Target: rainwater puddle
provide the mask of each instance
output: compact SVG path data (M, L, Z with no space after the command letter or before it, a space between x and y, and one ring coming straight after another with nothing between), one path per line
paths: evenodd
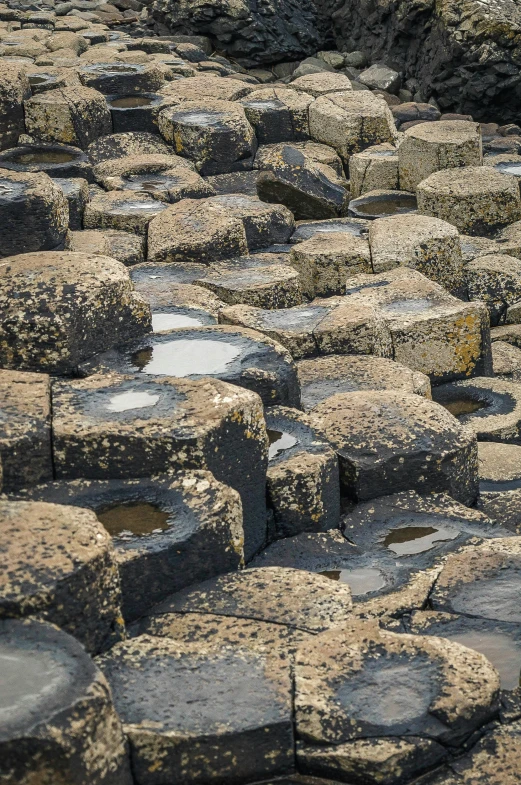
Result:
M148 392L142 391L135 391L131 390L125 392L119 393L111 397L105 407L109 412L120 412L151 407L157 404L160 398L160 395L154 395Z
M137 108L147 106L153 103L154 99L146 96L125 96L110 101L110 106L118 109Z
M349 569L329 570L318 573L329 578L349 585L353 596L362 596L372 592L377 591L385 587L386 583L382 573L377 568L357 568L353 569Z
M241 356L242 350L240 346L222 341L197 339L183 339L160 343L137 352L131 357L131 364L142 372L151 375L169 375L177 377L185 377L191 375L201 375L225 373L229 365Z
M507 635L496 632L481 632L476 630L445 635L449 640L459 643L484 655L496 668L500 675L502 689L512 690L520 685L521 660L521 645Z
M77 157L73 154L68 152L53 150L37 150L32 152L22 153L11 158L13 162L21 164L44 163L56 164L72 162Z
M289 433L268 429L267 431L269 442L269 451L268 456L270 461L283 452L289 449L298 443L298 439L290 434Z
M56 660L51 653L33 648L28 652L2 645L0 649L0 669L2 676L0 687L0 720L14 719L18 715L22 715L36 712L39 706L49 696L52 700L52 695L67 679L67 671L63 664Z
M494 165L494 168L498 171L504 174L508 174L516 176L521 178L521 163L512 162L512 163L505 162Z
M176 187L179 183L179 177L165 176L154 174L143 174L141 175L132 175L122 178L125 182L125 189L141 191L152 193L159 192L167 192L172 187Z
M454 416L458 418L465 415L471 414L487 407L487 403L485 401L481 401L466 397L468 398L461 398L441 403L441 405L445 408Z
M359 201L355 199L351 209L353 213L362 217L371 218L377 218L407 213L417 209L416 197L403 195L394 197L385 196L379 197L371 197L364 201L363 198Z
M114 506L96 513L98 519L112 537L125 540L135 537L142 537L168 530L171 513L162 511L159 507L148 503L129 503Z
M173 313L159 313L155 314L152 314L152 328L153 332L157 332L166 331L177 328L196 327L203 325L203 321L198 318L189 316L185 314Z
M429 526L406 527L402 527L391 530L384 540L382 544L398 556L407 556L425 552L431 549L440 542L449 541L454 539L458 536L458 532L453 529L441 527L437 528Z

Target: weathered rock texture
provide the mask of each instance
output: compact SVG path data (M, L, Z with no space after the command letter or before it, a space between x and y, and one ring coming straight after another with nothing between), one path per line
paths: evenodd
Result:
M493 3L483 3L478 0L437 2L433 0L385 0L375 3L370 0L322 0L320 7L325 20L331 18L338 48L342 51L363 50L370 55L372 62L383 61L403 71L406 77L418 79L422 101L434 97L441 108L473 115L474 119L487 119L493 112L496 120L517 121L517 107L521 89L521 9L515 0L499 0Z

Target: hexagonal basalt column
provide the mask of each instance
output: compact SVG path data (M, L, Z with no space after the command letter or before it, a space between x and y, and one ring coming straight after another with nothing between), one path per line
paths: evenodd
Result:
M32 616L55 623L78 638L92 654L107 648L122 636L123 628L120 606L120 590L118 570L110 537L91 511L68 506L38 502L12 501L0 501L3 536L2 543L3 558L9 567L0 580L0 618L21 618Z
M521 583L521 549L519 537L509 537L485 542L477 546L469 547L448 557L434 587L431 597L431 606L434 610L487 620L519 624L521 620L521 614L517 600Z
M289 144L265 145L259 149L255 159L255 167L261 170L257 183L257 192L263 201L286 205L293 213L296 219L326 219L347 214L349 194L347 181L341 178L332 167L315 159L304 149Z
M236 325L257 330L277 341L287 349L295 359L312 356L344 353L349 354L375 354L381 356L390 356L392 351L390 334L384 321L374 308L356 303L352 306L343 297L318 299L309 304L275 311L244 305L231 306L222 309L219 314L219 322L227 324Z
M424 122L406 130L398 151L400 187L404 190L415 191L419 183L433 173L441 170L471 166L481 166L483 162L480 126L476 123L449 120L445 121Z
M399 635L379 630L374 622L358 622L328 631L300 647L297 653L295 669L296 691L296 731L301 743L298 753L299 769L309 774L370 783L386 782L390 785L399 785L448 758L447 746L457 749L478 728L494 717L498 710L499 676L482 655L441 638Z
M482 254L465 266L464 275L469 300L480 300L486 303L490 314L491 325L496 326L508 316L509 307L517 304L521 299L521 260L507 254Z
M145 132L121 132L123 133L112 134L98 139L90 144L87 151L89 158L95 166L104 161L125 157L147 155L173 155L172 149L156 134Z
M153 610L152 616L174 613L199 613L276 623L294 629L315 633L340 625L351 617L352 604L350 588L345 584L335 583L323 576L306 571L279 567L264 567L235 572L212 579L172 596Z
M123 265L107 257L76 253L49 252L9 257L4 263L0 292L0 305L3 316L0 326L0 361L5 368L43 371L55 373L70 373L86 358L132 335L138 337L150 329L151 319L149 306L133 289L127 270Z
M115 705L129 739L133 774L144 785L174 781L182 785L197 783L244 782L292 771L294 767L294 745L292 719L290 664L279 658L244 648L215 650L197 644L144 635L113 648L109 654L98 659L98 663L110 683Z
M77 640L49 624L36 621L1 620L0 625L0 667L2 671L2 683L0 687L0 715L2 719L0 735L0 780L7 785L56 785L61 782L71 785L131 785L132 781L126 744L119 719L114 709L107 681Z
M349 173L351 197L353 199L373 190L396 190L398 186L398 160L397 149L389 143L385 143L368 148L362 152L353 154L349 160Z
M84 85L99 91L105 95L120 94L136 94L154 92L163 86L164 75L156 62L150 62L144 64L113 62L111 63L96 63L84 66L79 72L79 76Z
M215 377L239 386L245 387L258 394L266 405L285 405L300 407L300 393L296 371L289 353L277 342L257 331L224 325L207 327L176 329L170 332L157 333L141 340L97 356L82 366L81 371L86 374L101 371L142 374L151 377L167 376L181 378Z
M463 296L465 288L464 284L463 265L459 234L454 226L444 221L414 214L392 216L373 221L369 230L372 269L377 274L401 266L412 267L442 286L456 296Z
M309 138L308 109L313 100L309 95L304 95L294 90L276 87L265 87L251 93L240 101L244 109L248 120L254 129L258 143L262 145L267 144L305 140Z
M43 374L21 373L3 370L0 374L0 406L4 416L0 422L0 451L3 473L3 492L11 492L52 478L51 437L50 423L51 419L50 390L49 378Z
M110 134L112 130L111 115L103 95L95 90L79 85L75 85L37 94L24 103L26 130L32 136L42 141L55 142L76 146L85 149L100 136Z
M243 255L248 253L248 246L244 223L240 218L225 210L220 205L209 200L190 200L186 199L170 207L150 222L148 236L148 261L155 263L195 262L206 264L216 261Z
M411 269L398 268L379 275L359 275L348 280L346 286L346 305L363 305L373 307L390 333L392 348L388 355L412 369L428 374L432 381L438 382L478 375L486 375L492 372L488 310L481 302L465 303L449 294L439 285L427 279L420 273Z
M290 252L289 261L299 272L305 294L311 299L315 297L327 297L344 293L347 278L358 273L364 273L371 272L371 256L369 244L365 237L358 237L350 233L334 232L330 233L322 232L307 240L296 244Z
M55 462L56 476L60 479L72 479L84 477L106 479L152 476L174 470L207 469L221 482L240 492L243 507L245 532L245 553L248 558L263 545L266 537L265 480L268 446L260 399L250 392L212 379L199 380L123 377L113 374L77 381L56 383L53 392Z
M339 457L341 485L345 494L357 500L365 500L407 489L413 489L419 492L445 492L466 504L471 504L477 496L478 484L477 443L473 433L460 425L443 407L419 396L390 391L362 391L335 395L318 404L310 414L310 425L334 446Z
M141 616L154 604L164 599L170 594L212 576L238 568L242 564L244 539L241 501L237 492L215 480L210 472L194 470L150 479L58 482L42 485L23 494L23 498L92 509L112 537L121 580L123 617L129 622Z
M396 134L394 119L389 108L383 99L373 95L368 91L347 91L327 95L316 99L309 109L310 136L315 140L329 145L335 149L347 164L351 155L371 146L394 141Z
M0 84L0 149L6 149L17 143L18 137L25 132L24 124L23 102L30 97L30 87L26 73L19 63L3 61L2 74Z
M328 444L314 433L305 416L300 412L284 407L271 407L266 409L265 414L270 444L267 483L268 500L274 511L274 537L289 537L304 531L322 531L338 527L340 512L340 495L338 463L335 453Z
M331 356L306 359L297 362L297 370L301 387L301 395L303 408L308 411L327 398L338 393L366 390L399 390L409 393L415 393L431 399L431 385L427 376L384 357L366 356L344 356L336 354Z
M58 248L64 244L68 226L68 203L62 191L45 173L35 173L15 172L5 169L0 169L0 255L7 255Z
M474 432L480 441L497 441L517 443L521 437L521 385L504 379L481 377L439 386L433 390L433 397L470 430Z
M108 229L128 231L140 234L146 234L148 226L153 219L166 209L166 204L154 198L147 193L140 193L133 190L119 190L115 191L102 192L94 196L86 206L84 214L84 229Z
M420 183L417 188L418 209L420 213L442 219L456 226L460 232L470 235L489 235L518 220L521 214L521 201L518 181L515 177L503 174L488 166L474 166L436 172Z
M480 496L478 502L479 508L500 524L516 534L521 534L521 447L517 445L492 442L481 442L478 446L480 485Z
M256 140L254 132L241 105L230 101L208 100L203 102L195 100L186 102L163 110L158 117L159 130L165 139L173 144L175 152L194 161L201 175L213 175L252 168L256 147Z

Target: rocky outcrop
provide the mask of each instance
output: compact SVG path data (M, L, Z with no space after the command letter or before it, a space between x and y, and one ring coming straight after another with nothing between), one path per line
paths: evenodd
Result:
M417 81L413 86L424 101L434 97L441 109L471 114L476 119L485 119L493 113L496 120L511 121L517 119L517 108L521 94L521 8L515 0L497 0L485 3L478 0L378 0L322 0L321 9L324 19L331 19L339 50L365 50L372 62L383 61L404 72L406 78Z
M317 11L313 0L154 0L154 17L174 33L209 35L218 50L235 59L244 66L249 66L286 60L295 60L316 52L319 47L321 37L317 23Z

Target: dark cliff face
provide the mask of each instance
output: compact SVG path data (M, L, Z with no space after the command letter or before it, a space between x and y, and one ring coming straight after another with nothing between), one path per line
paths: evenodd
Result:
M493 119L506 122L518 120L521 95L521 7L511 0L497 0L486 5L473 0L463 3L451 0L336 0L320 0L320 17L331 22L337 46L341 50L363 49L373 62L383 61L403 71L407 79L416 79L423 101L434 97L442 109L471 114L477 119Z
M298 60L316 52L322 44L321 24L314 0L155 0L155 17L174 33L206 35L213 40L217 49L246 67L278 62L282 60Z

